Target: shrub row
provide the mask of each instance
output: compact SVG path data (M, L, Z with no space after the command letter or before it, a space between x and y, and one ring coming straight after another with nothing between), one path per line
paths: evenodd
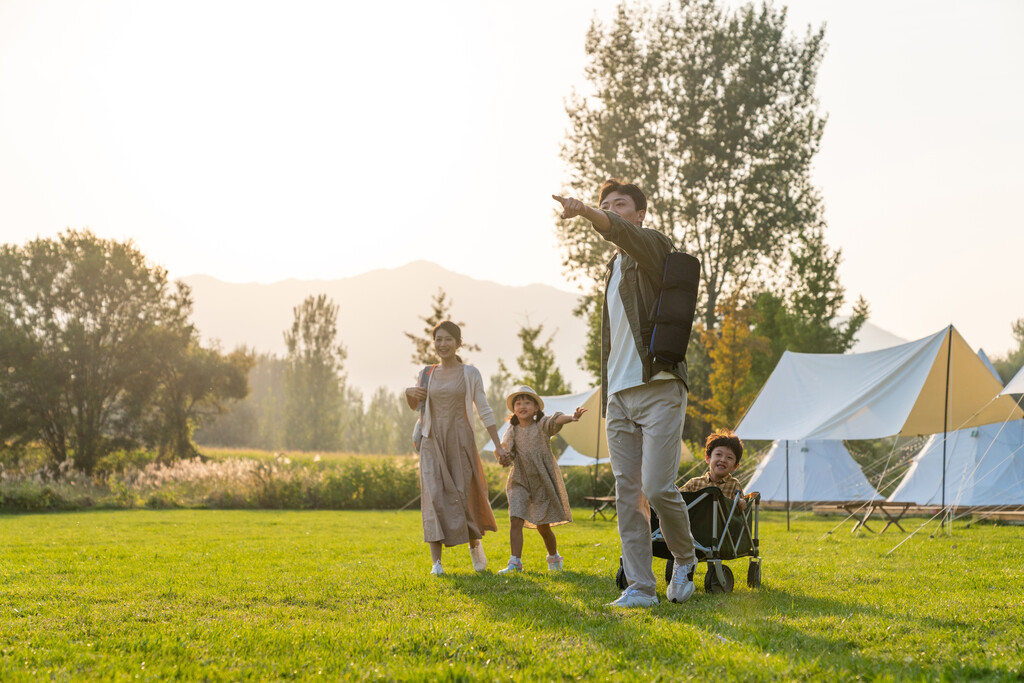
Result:
M419 494L418 462L415 457L351 455L325 461L296 462L280 454L270 459L230 458L185 460L166 465L153 462L140 465L140 458L118 458L121 469L105 470L91 477L64 466L54 472L45 468L31 470L24 466L0 465L0 511L51 511L96 508L126 509L140 507L156 508L201 507L228 509L334 509L339 510L416 508ZM601 468L595 481L593 468L568 468L562 471L571 505L582 506L584 496L609 494L613 477L606 466ZM485 463L484 472L493 506L500 508L507 504L504 492L506 471L492 463Z

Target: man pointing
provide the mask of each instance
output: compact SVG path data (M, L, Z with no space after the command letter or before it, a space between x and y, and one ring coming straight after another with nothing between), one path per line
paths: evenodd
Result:
M611 463L616 483L616 504L624 570L629 585L611 607L644 607L658 604L654 574L648 501L658 514L663 537L674 558L674 572L665 595L672 602L685 602L696 590L691 578L695 555L686 506L675 483L680 461L682 429L687 401L686 360L672 365L653 359L645 347L641 334L658 293L666 257L674 248L668 237L655 230L641 227L647 211L647 198L638 186L610 179L601 188L598 209L578 200L552 195L563 207L562 218L584 217L602 238L618 247L607 268L602 321L601 385Z

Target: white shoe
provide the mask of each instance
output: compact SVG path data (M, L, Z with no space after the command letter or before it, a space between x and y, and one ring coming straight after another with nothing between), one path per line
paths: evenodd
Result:
M435 576L440 576L445 573L440 560L439 560L434 563L430 573Z
M671 581L667 584L666 597L669 601L676 603L682 603L689 599L695 591L695 586L690 576L695 566L688 564L675 564Z
M523 572L523 565L520 559L515 557L511 557L507 565L504 569L498 571L498 573L503 575L516 573L519 572Z
M608 604L608 606L622 608L645 607L652 607L658 604L659 602L657 597L643 593L630 586L624 590L618 599Z
M487 564L487 560L482 543L478 543L475 547L471 545L469 549L473 566L476 572L480 572L485 571Z
M547 562L549 571L561 571L563 567L563 562L564 558L557 553L554 555L547 555Z

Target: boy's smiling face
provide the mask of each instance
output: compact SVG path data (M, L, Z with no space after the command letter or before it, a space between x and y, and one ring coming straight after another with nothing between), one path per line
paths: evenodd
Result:
M716 446L706 458L708 464L711 477L716 480L721 480L732 473L738 466L735 453L726 446Z

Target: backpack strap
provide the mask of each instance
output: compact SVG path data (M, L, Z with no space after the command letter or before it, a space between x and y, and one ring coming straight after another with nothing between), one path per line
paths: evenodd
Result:
M419 378L418 386L422 388L427 388L429 384L429 378L434 368L436 368L436 364L432 365L426 366L421 370ZM426 400L425 400L420 403L418 409L422 417L425 409Z

